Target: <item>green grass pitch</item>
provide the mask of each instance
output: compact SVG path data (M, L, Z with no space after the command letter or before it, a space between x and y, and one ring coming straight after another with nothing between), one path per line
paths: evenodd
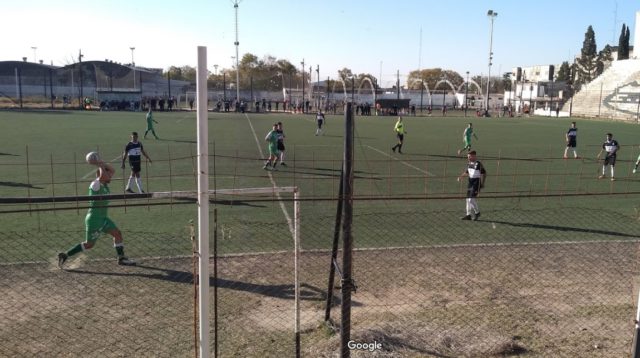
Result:
M455 153L462 145L462 132L468 122L472 122L479 140L473 139L473 147L488 170L487 185L479 200L483 215L484 242L514 241L521 233L522 209L537 210L539 231L526 239L536 241L553 240L545 235L544 226L567 225L565 216L555 215L568 209L577 212L574 227L598 229L600 224L580 210L605 210L615 212L626 222L636 214L636 202L631 194L640 190L640 182L631 172L638 153L635 123L577 119L579 160L563 160L564 136L573 119L539 118L476 118L451 115L447 117L404 117L407 133L402 154L393 153L395 117L356 117L355 168L355 195L368 200L355 201L357 247L423 245L417 237L439 233L428 240L431 245L464 242L448 228L460 226L458 218L464 211L464 184L456 181L466 162ZM160 140L142 138L145 127L145 114L128 112L0 111L3 138L0 150L0 189L3 197L84 195L93 174L90 166L84 163L84 154L95 149L118 170L111 186L113 193L122 193L129 168L120 170L120 157L132 131L137 131L153 163L143 166L142 176L147 191L195 190L196 112L155 112L156 130ZM210 187L220 189L295 185L300 187L303 199L335 198L338 192L344 137L344 117L328 115L323 135L316 137L314 115L209 113ZM267 251L291 248L291 241L279 201L245 202L238 200L216 204L220 219L242 223L243 229L233 231L225 251ZM185 226L197 217L196 206L177 201L173 206L145 206L110 209L110 215L122 229L129 244L135 250L137 238L126 233L149 233L145 239L172 240L178 236L187 237ZM0 215L4 232L60 232L82 232L85 209ZM302 205L302 237L304 248L328 248L332 238L336 201L304 201ZM263 171L262 166L267 151L264 136L278 120L284 124L287 166L275 172ZM601 165L595 159L607 132L612 132L622 147L619 153L615 182L596 179ZM383 242L374 239L363 230L379 221L380 215L398 215L412 220L404 235L393 235ZM517 199L492 199L496 196L559 195L577 193L599 194L592 196L528 199L525 203ZM83 237L54 237L51 246L63 248ZM158 244L156 249L139 254L169 254ZM600 239L599 234L586 231L580 239ZM265 240L262 233L268 224L275 227ZM183 253L188 254L190 243L184 239ZM503 222L501 233L495 230L495 222ZM29 207L41 209L54 207L42 204ZM5 205L0 208L6 211L19 206ZM96 249L110 255L111 248ZM291 202L283 204L291 214ZM433 213L422 220L422 212ZM390 197L394 200L370 200Z

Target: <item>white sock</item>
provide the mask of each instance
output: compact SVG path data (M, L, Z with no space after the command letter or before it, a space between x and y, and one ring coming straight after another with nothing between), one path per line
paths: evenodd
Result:
M614 175L614 167L612 164L611 169L611 176L613 179Z
M128 180L128 182L125 189L127 190L131 189L132 186L134 181L134 177L130 176Z
M572 149L574 156L574 158L578 158L576 157L578 156L576 150L574 149Z
M281 163L284 162L285 154L285 152L283 151L281 152L280 153L280 161Z
M140 193L143 192L143 188L142 181L140 177L136 177L135 180L137 186Z
M602 175L604 176L606 173L606 167L607 166L603 165L602 170Z

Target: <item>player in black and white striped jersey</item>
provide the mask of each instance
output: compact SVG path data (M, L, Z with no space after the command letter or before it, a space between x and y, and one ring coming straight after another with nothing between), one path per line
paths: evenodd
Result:
M482 163L477 160L476 150L472 150L467 154L468 160L467 166L461 175L456 179L459 181L466 176L468 179L466 206L466 215L460 218L463 220L471 220L476 221L480 215L480 213L476 198L481 190L484 186L486 179L486 171Z
M128 156L130 165L131 171L125 190L127 193L135 193L132 189L133 182L135 182L139 192L144 193L142 182L140 175L141 169L141 156L144 155L150 163L152 162L150 158L144 150L142 143L138 139L138 132L132 132L131 136L131 140L126 146L122 155L122 161L121 168L125 169L125 162Z
M565 138L566 136L566 142L567 144L564 153L563 157L564 159L568 159L568 152L570 148L573 152L574 158L577 159L579 158L576 151L577 139L577 133L576 122L572 122L571 126L567 132Z
M606 153L604 161L602 168L602 174L597 178L601 179L606 178L606 167L611 164L611 181L615 181L615 165L616 161L617 153L620 147L619 143L614 139L611 133L607 133L605 142L603 143L601 151L598 153L597 158L599 160L603 151Z

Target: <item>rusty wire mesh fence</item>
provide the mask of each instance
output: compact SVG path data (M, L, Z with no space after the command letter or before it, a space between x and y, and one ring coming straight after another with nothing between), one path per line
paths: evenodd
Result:
M548 198L544 208L532 199L483 199L483 213L478 221L460 221L462 200L395 201L378 202L356 200L353 230L355 246L353 264L356 290L352 298L351 337L355 343L367 344L351 351L353 356L405 357L410 356L475 357L508 355L585 357L590 356L620 357L629 354L632 337L638 269L639 218L610 210L560 204L560 198ZM127 254L139 262L137 267L118 267L109 237L100 238L95 248L66 263L64 271L57 267L56 254L84 238L82 230L61 229L49 224L41 212L42 228L25 231L0 231L2 271L0 278L0 356L26 356L115 357L126 356L187 357L196 355L197 340L196 289L194 285L194 249L187 223L175 221L175 232L154 231L154 223L142 220L137 226L123 227ZM294 254L291 229L281 210L292 202L263 198L215 205L219 215L211 235L211 273L212 351L223 357L274 357L295 356ZM330 319L325 319L332 242L334 238L335 208L332 203L303 201L301 218L300 291L301 356L334 357L340 350L340 271L332 285ZM146 208L127 208L127 215L145 215ZM175 220L181 208L193 209L191 204L173 208L175 217L165 216L164 220ZM244 215L247 206L270 215ZM405 206L405 210L388 211L389 205ZM336 267L343 266L339 252ZM125 210L114 209L115 217Z

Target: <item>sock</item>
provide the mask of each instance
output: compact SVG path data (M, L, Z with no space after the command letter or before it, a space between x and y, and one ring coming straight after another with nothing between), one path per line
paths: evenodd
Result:
M121 242L120 244L115 244L114 246L116 250L118 257L124 257L124 246Z
M613 179L614 175L614 166L611 166L611 176Z
M134 181L134 177L130 176L127 184L125 189L131 189L132 186Z
M67 251L67 256L70 257L74 255L83 251L83 247L82 244L78 244L76 245Z
M606 166L603 165L602 170L602 175L604 176L606 172Z
M144 192L143 191L143 188L142 181L140 177L136 177L135 180L137 186L140 193Z
M283 163L284 161L285 156L285 152L284 151L280 153L280 162Z

